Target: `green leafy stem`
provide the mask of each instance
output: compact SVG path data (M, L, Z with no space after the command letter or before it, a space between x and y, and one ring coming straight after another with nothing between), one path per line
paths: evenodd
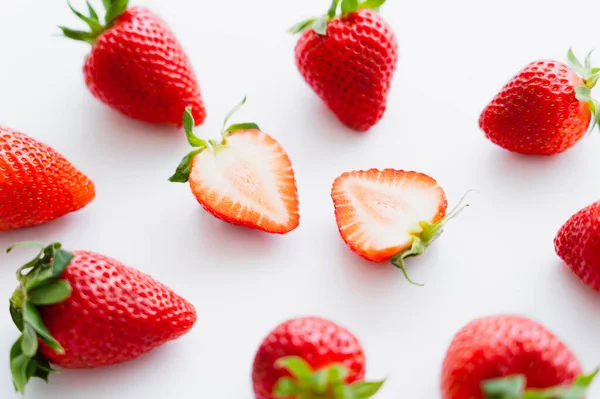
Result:
M68 282L59 278L73 259L73 254L62 249L60 243L54 243L48 246L35 242L24 242L9 247L6 252L8 253L17 247L36 247L41 249L36 257L18 270L16 276L20 283L9 302L10 314L16 326L22 334L13 345L10 354L10 367L15 390L23 394L27 383L33 377L37 377L47 381L49 375L53 370L48 361L38 353L39 340L43 342L59 354L63 354L64 350L60 343L52 336L43 322L37 306L45 306L57 304L65 301L70 297L72 289Z
M218 142L214 140L205 140L198 137L194 134L194 130L195 122L191 112L191 107L186 108L183 118L183 124L188 142L194 149L183 157L175 172L169 179L170 182L184 183L188 181L191 172L192 162L195 156L208 149L213 151L217 151L222 148L227 144L227 138L235 132L242 130L260 129L256 123L248 122L234 124L227 126L230 118L246 103L247 97L245 96L242 101L231 110L225 117L221 133L222 141Z
M97 13L91 5L88 0L87 1L88 16L76 10L67 0L70 9L78 18L87 24L90 29L89 31L75 30L63 26L59 26L65 36L71 39L86 42L90 44L94 44L100 35L112 26L117 18L124 13L128 6L129 0L103 0L103 5L105 9L104 23L102 23Z
M385 380L373 382L359 381L349 384L345 382L350 372L346 367L336 364L314 371L305 360L299 357L292 356L278 359L275 365L278 368L287 370L291 376L281 378L276 384L273 391L274 397L301 399L368 399L375 395L384 384Z
M422 255L429 246L441 235L446 224L451 220L458 216L465 208L469 207L469 204L463 204L466 197L470 192L469 190L461 199L457 205L443 218L439 221L433 224L425 221L420 222L418 231L411 233L412 237L412 242L411 247L401 252L390 259L391 263L403 272L406 279L412 284L419 286L423 286L423 284L414 282L410 277L403 261L407 258L414 257Z
M575 88L575 94L577 99L588 104L592 117L588 133L593 131L596 126L600 126L600 102L596 100L592 97L592 90L595 86L600 78L600 68L594 68L591 64L591 58L592 52L588 53L583 63L580 62L571 49L569 49L567 56L568 62L570 66L584 81L584 85Z
M319 17L308 19L300 22L289 29L288 32L294 34L302 32L311 27L317 34L326 35L327 31L327 23L331 20L339 16L343 17L363 9L372 9L377 10L384 4L386 0L333 0L327 13Z
M553 387L545 389L526 389L526 380L525 376L521 375L512 376L485 381L482 385L482 390L486 399L583 399L586 395L588 389L598 373L598 369L589 375L582 375L575 379L571 385Z

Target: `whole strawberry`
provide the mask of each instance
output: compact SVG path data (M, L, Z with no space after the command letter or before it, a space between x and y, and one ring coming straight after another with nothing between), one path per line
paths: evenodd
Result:
M192 192L198 201L206 210L217 218L232 224L276 234L286 234L299 226L299 203L294 172L290 159L284 149L274 138L260 130L259 126L254 123L238 123L227 126L230 116L245 103L245 99L226 116L221 134L222 140L218 142L214 140L203 140L194 135L193 128L194 122L190 111L186 110L184 117L184 126L189 143L194 149L184 157L178 166L174 175L168 179L172 182L184 183L189 182Z
M581 376L581 367L576 357L558 338L537 322L521 316L511 315L500 315L476 319L463 328L455 337L448 350L443 365L441 379L442 399L523 399L527 398L548 399L582 399L596 374Z
M600 201L581 210L571 217L562 227L556 236L554 241L556 253L573 271L582 281L600 293Z
M93 183L60 154L48 146L24 134L8 128L0 127L0 232L42 224L83 208L95 198L95 189Z
M180 125L185 107L191 107L196 123L200 124L204 121L206 114L195 74L187 56L175 37L163 20L148 9L138 7L128 8L128 0L103 0L106 10L105 23L101 23L97 14L88 3L89 17L71 8L78 17L88 24L91 30L87 32L60 27L66 37L90 43L93 48L85 63L84 74L86 84L93 96L109 106L129 117L149 123Z
M363 380L365 375L365 356L359 341L351 332L331 321L316 317L303 317L289 320L281 324L268 334L258 349L254 362L252 376L255 395L257 399L272 399L276 398L297 399L313 398L334 399L365 399L375 395L384 382L367 382Z
M308 84L345 125L359 131L367 131L381 119L386 109L387 99L398 58L398 48L396 38L390 27L376 11L386 0L367 0L360 2L356 0L341 0L341 14L338 13L339 0L333 0L331 7L326 15L304 21L289 29L293 33L303 32L295 48L297 68Z
M42 248L37 257L22 267L17 274L20 284L10 300L10 314L22 334L11 349L10 362L14 385L17 391L23 393L28 380L33 376L46 380L52 370L50 363L66 369L90 369L132 360L169 341L176 339L190 330L196 321L196 312L192 305L152 278L113 259L87 251L66 252L58 242L45 247L36 243L25 243L16 245L38 246Z
M591 91L600 77L600 68L591 68L589 54L582 66L571 50L568 55L570 67L558 61L548 60L537 61L528 65L511 80L482 112L479 121L480 128L485 132L487 138L496 144L510 151L526 154L551 155L563 152L575 145L585 134L588 130L592 130L600 120L600 104L591 98Z

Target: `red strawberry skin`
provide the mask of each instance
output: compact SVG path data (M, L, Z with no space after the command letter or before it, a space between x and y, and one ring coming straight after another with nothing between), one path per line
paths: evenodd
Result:
M181 336L191 329L196 320L196 312L192 305L152 278L113 259L90 252L82 251L73 251L74 257L61 277L69 283L73 290L69 299L61 304L44 307L40 307L40 313L45 324L51 333L65 349L65 355L59 355L43 343L40 346L40 354L49 361L65 369L89 369L123 362L134 359L167 342Z
M543 60L531 63L510 81L484 110L480 117L479 124L489 140L510 151L526 154L551 155L563 152L575 145L587 132L592 116L588 104L577 99L575 95L575 87L584 85L583 81L569 66L557 61Z
M554 241L556 253L573 271L582 281L600 293L600 201L581 210L571 217L562 227L556 236Z
M0 231L5 231L42 224L53 220L82 208L92 201L95 196L95 188L91 180L78 170L60 154L48 146L22 133L6 128L0 127Z
M197 125L202 123L206 116L205 109L195 74L187 56L165 22L154 13L144 8L133 7L128 9L116 19L114 25L99 37L85 63L84 70L85 81L92 94L99 100L129 117L149 123L181 126L185 107L190 106Z
M346 329L326 319L315 317L306 317L288 320L277 327L264 339L257 352L254 362L252 376L255 394L257 399L274 399L272 392L277 381L282 377L290 376L289 372L274 367L274 363L280 358L288 356L298 356L308 362L313 369L317 370L336 363L345 366L350 372L346 381L348 383L364 379L365 371L365 356L362 348L357 338Z
M570 383L582 372L581 367L576 357L559 339L540 324L524 317L511 315L482 317L470 323L456 335L448 350L443 364L441 385L442 399L484 399L481 392L481 383L486 380L519 374L526 376L528 388L545 388Z
M326 36L319 35L312 29L306 30L299 39L295 50L297 67L308 84L344 124L358 131L367 131L381 119L386 109L387 98L398 59L398 47L396 38L390 27L377 12L370 10L361 10L343 17L336 18L328 23Z

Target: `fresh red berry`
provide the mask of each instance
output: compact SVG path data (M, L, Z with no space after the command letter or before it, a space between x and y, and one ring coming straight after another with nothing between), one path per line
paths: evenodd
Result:
M136 358L169 341L177 339L192 328L196 320L195 308L191 304L151 277L116 260L88 251L67 252L57 242L43 249L33 262L26 265L19 274L20 284L11 299L11 314L16 325L23 333L11 351L11 367L15 387L22 393L30 376L47 378L51 363L65 369L90 369L125 362ZM24 375L20 374L21 369L32 370Z
M554 241L556 253L572 270L582 281L600 293L600 201L581 210L571 217L562 227L556 236Z
M590 67L588 61L584 67L570 51L569 56L571 67L558 61L544 60L533 62L527 66L509 82L483 111L479 120L480 127L492 142L510 151L526 154L551 155L563 152L575 145L585 134L590 127L590 122L593 117L593 125L597 124L600 117L600 105L592 99L590 91L596 83L600 74L597 70Z
M525 317L513 315L501 315L476 319L463 328L454 338L446 354L442 369L441 382L442 399L466 399L521 398L521 396L492 396L490 392L504 392L515 381L504 377L518 377L521 383L526 382L526 386L522 386L520 390L535 388L539 389L571 384L581 373L581 367L575 355L552 333L538 323ZM550 399L555 396L540 396L535 397Z
M300 393L290 396L291 398L320 397L327 399L336 399L340 397L331 395L335 387L348 386L352 390L367 385L372 388L370 397L380 388L383 382L363 382L365 371L365 355L359 341L350 331L331 321L316 317L305 317L288 320L271 331L261 344L256 354L252 372L252 377L256 399L273 399L277 397L287 397L287 393L298 389ZM324 388L315 383L314 373L322 373L329 376L325 381ZM322 392L317 395L320 388Z
M129 117L149 123L180 125L182 116L186 107L191 107L196 123L201 124L205 118L205 109L196 77L189 59L174 35L163 20L148 9L137 7L127 8L127 1L111 2L107 10L108 21L105 26L94 20L83 16L93 30L88 34L62 27L64 33L67 37L92 43L91 52L85 61L84 74L86 85L94 96L104 103Z
M342 5L342 14L337 16L335 7L324 18L306 21L292 28L292 32L304 31L295 48L297 66L302 76L308 84L342 122L349 127L359 131L367 131L381 119L386 109L387 99L398 58L398 47L396 38L390 27L375 10L347 8Z
M6 128L0 127L0 231L5 231L42 224L53 220L72 212L79 210L92 201L95 196L95 189L91 180L77 169L60 154L48 146L22 133Z
M251 123L233 124L222 131L222 142L206 141L195 136L193 132L193 117L186 111L184 122L187 138L194 150L184 157L170 181L182 183L189 182L192 192L198 201L209 213L226 222L275 234L287 234L299 226L299 202L295 177L291 161L284 149L273 137L261 131L257 124Z
M434 179L427 175L418 172L389 169L382 170L372 169L370 170L346 172L335 179L332 187L331 196L334 204L336 221L341 237L352 250L360 256L372 262L382 262L389 261L404 272L407 279L412 282L408 276L404 263L405 258L421 255L441 235L445 223L458 214L463 208L456 208L446 216L447 202L444 191Z

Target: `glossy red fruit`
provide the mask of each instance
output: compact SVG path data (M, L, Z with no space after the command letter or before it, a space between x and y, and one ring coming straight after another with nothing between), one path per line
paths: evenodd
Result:
M62 27L64 33L67 37L92 43L92 50L85 62L84 71L85 82L91 93L99 100L129 117L149 123L181 125L181 119L186 107L190 107L197 124L201 124L205 118L205 109L196 77L189 59L174 35L164 21L150 10L139 7L127 8L127 1L111 2L107 10L107 24L102 26L96 19L77 14L90 25L92 32L88 33L75 31Z
M386 109L387 99L398 58L398 47L396 38L390 27L374 9L356 9L356 2L342 1L342 13L336 17L338 1L334 1L329 13L322 18L305 21L292 28L292 32L304 31L295 48L296 64L306 82L345 125L359 131L367 131L381 119Z
M83 208L95 198L95 189L91 180L77 169L60 154L48 146L24 134L8 128L0 127L0 232L42 224Z
M600 293L600 201L584 208L571 217L561 228L556 236L554 241L556 253L573 271L582 281Z
M558 61L546 60L537 61L528 65L509 82L483 111L479 120L480 127L492 142L510 151L526 154L551 155L563 152L575 145L587 132L593 119L593 126L598 123L600 107L591 97L591 91L598 79L600 70L591 68L588 56L585 67L569 52L570 67Z
M485 395L482 389L486 381L504 377L520 376L526 383L526 388L547 388L572 383L582 372L579 362L573 353L552 333L538 323L525 317L513 315L502 315L481 318L473 321L463 328L454 338L446 354L442 369L441 382L442 399L477 399L502 397L518 399L522 396L497 396ZM494 384L502 384L503 380L496 380ZM550 398L554 396L535 396L541 398Z
M340 384L354 386L369 384L374 390L373 395L384 382L374 383L367 383L363 381L365 373L365 355L357 338L345 328L331 321L316 317L304 317L289 320L281 324L271 331L261 344L255 357L252 374L255 395L257 399L273 399L277 397L274 393L283 379L288 379L291 384L296 383L303 378L307 379L313 371L329 373L334 366L341 366L344 370L339 381L330 381L331 384ZM303 394L313 393L311 383L307 383L309 391L302 391ZM318 397L329 398L328 395Z
M196 312L191 304L151 277L110 258L88 251L67 252L56 243L42 249L40 255L30 264L26 265L20 278L20 285L11 299L11 316L23 334L11 351L11 368L13 372L13 380L18 391L22 392L30 376L19 375L19 367L28 367L34 372L30 375L47 379L50 362L65 369L90 369L125 362L136 358L167 342L178 338L189 331L196 321Z

